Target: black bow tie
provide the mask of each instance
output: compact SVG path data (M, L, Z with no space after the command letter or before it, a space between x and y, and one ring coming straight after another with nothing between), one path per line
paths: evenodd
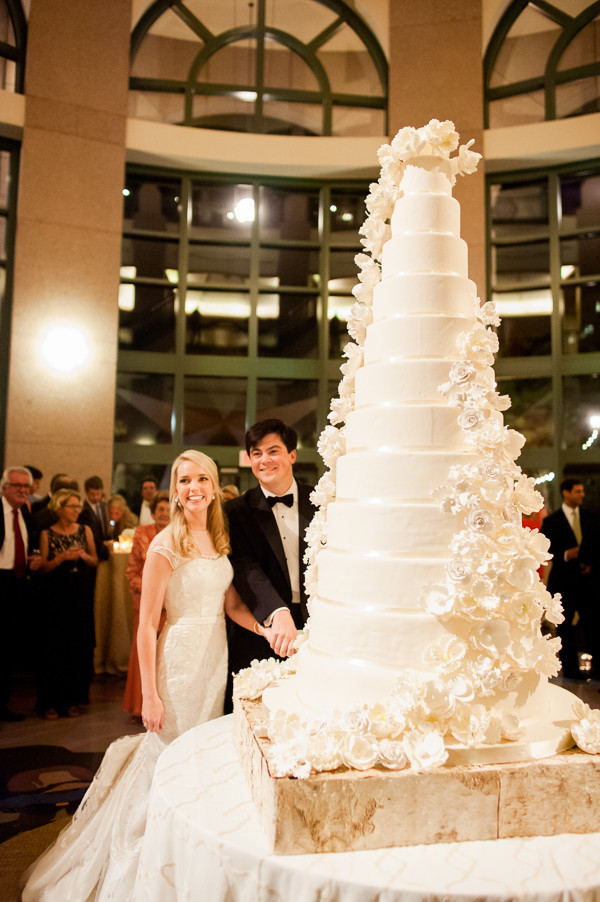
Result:
M282 496L267 496L267 501L271 509L276 503L280 502L290 508L293 506L293 494L292 493Z

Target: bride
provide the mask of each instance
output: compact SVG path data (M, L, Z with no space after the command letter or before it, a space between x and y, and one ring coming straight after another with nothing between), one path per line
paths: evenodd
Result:
M54 843L30 868L21 900L25 902L127 902L132 898L140 849L145 830L148 798L156 761L166 745L189 728L222 714L227 671L227 646L224 613L240 625L267 638L270 633L257 622L232 585L232 569L228 559L229 541L223 514L216 464L207 456L191 449L178 456L171 470L171 522L150 544L143 575L138 644L143 697L142 717L147 733L123 737L109 746L99 770L73 818ZM163 605L168 617L157 644L156 635Z

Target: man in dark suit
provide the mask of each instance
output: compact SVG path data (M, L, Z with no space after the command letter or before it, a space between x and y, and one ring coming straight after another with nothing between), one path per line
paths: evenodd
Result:
M104 543L108 536L108 514L106 504L103 500L103 482L99 476L91 476L84 481L85 496L81 513L78 518L79 523L89 526L92 532L97 555L99 560L107 560L109 555L108 546Z
M568 478L561 483L560 489L563 500L561 508L548 516L542 521L541 530L550 540L550 551L553 556L547 586L551 594L561 593L565 619L563 623L557 626L557 633L563 643L560 653L563 676L572 679L578 679L582 676L579 667L577 644L573 620L577 612L583 620L587 615L587 608L592 601L591 594L590 565L580 558L580 547L583 542L589 543L591 536L597 532L594 514L580 507L585 495L583 484L578 479Z
M2 601L3 622L0 632L0 721L11 722L23 719L23 715L10 710L8 705L15 650L21 646L25 636L27 568L37 569L42 560L38 558L27 560L33 531L30 514L27 504L32 482L31 474L25 467L8 467L2 475L2 507L3 515L0 519L0 597Z
M233 624L229 636L229 672L236 672L249 665L254 658L264 658L275 653L282 657L292 652L297 633L307 619L303 558L306 546L304 534L316 510L309 499L313 487L296 481L293 476L297 439L295 431L276 418L257 422L246 434L246 446L253 473L259 485L227 503L225 509L229 520L231 547L230 557L234 570L234 586L259 622L273 630L272 651L264 640ZM229 689L226 698L226 708L231 702Z

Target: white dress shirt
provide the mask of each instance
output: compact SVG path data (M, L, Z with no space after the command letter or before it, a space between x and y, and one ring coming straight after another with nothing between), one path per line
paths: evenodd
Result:
M15 545L14 540L14 527L13 508L4 496L2 496L2 503L4 519L5 532L5 536L3 544L0 550L0 569L7 570L12 570L14 567ZM22 537L26 555L27 555L28 539L28 534L24 519L19 509L18 518Z
M141 505L139 517L139 525L148 525L154 523L154 519L151 512L150 505L148 501L144 500Z
M299 523L298 488L294 479L291 485L282 495L293 494L293 503L291 507L281 503L275 504L272 509L282 542L288 570L292 592L292 604L300 604L301 599L300 594ZM283 607L274 610L264 623L265 627L270 625L274 615L278 610L287 609ZM266 498L271 497L280 497L260 486Z
M569 525L573 528L574 519L574 515L575 509L564 503L562 505L562 509L568 521ZM578 512L580 530L581 528L581 519L580 512ZM564 561L567 562L567 555L565 550L564 557Z

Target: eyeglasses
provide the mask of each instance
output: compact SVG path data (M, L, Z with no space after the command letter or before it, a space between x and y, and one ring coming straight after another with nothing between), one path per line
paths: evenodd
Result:
M82 509L82 505L80 504L67 504L63 506L68 509L78 510Z
M19 489L25 491L29 491L30 487L30 483L25 484L21 483L9 483L11 482L7 483L8 486L15 489Z

